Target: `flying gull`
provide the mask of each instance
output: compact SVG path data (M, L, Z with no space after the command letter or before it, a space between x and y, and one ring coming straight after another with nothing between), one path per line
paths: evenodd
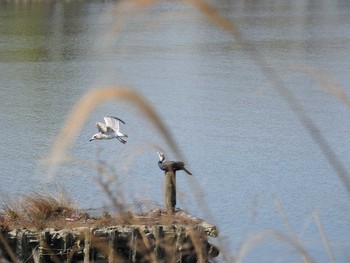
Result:
M119 131L119 122L125 123L124 121L116 117L111 116L108 116L104 117L105 124L97 121L96 125L98 129L99 132L95 134L91 137L90 141L97 140L105 140L117 138L121 143L125 144L126 142L125 138L129 137L125 134L124 134Z

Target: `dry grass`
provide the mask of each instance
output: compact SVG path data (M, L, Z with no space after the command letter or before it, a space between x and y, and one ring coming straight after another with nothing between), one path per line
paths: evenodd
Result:
M4 228L27 227L32 227L40 229L45 227L52 222L63 220L76 210L76 209L70 198L65 193L57 194L49 194L35 192L21 196L18 200L11 200L4 204L0 223Z
M83 210L74 205L66 193L54 195L34 192L30 194L24 195L17 200L10 200L4 204L2 210L0 210L0 228L8 230L19 228L27 228L41 230L47 228L71 228L85 226L98 226L131 225L168 225L175 224L196 226L195 220L184 217L182 213L168 214L163 209L158 209L139 214L126 211L117 213L112 215L110 212L106 211L98 215L93 215L89 214L88 210Z
M128 101L151 121L165 139L169 146L178 158L183 159L181 152L168 130L157 114L148 102L138 94L128 88L120 87L106 87L88 92L76 105L66 120L62 129L59 133L49 155L46 159L52 167L67 159L67 152L71 146L75 137L81 129L90 113L102 103L108 100L119 100ZM297 100L287 88L283 81L255 47L244 38L234 22L221 15L215 7L202 0L183 0L184 3L192 5L212 23L232 36L242 47L243 51L249 51L251 58L261 70L272 86L287 103L322 151L350 194L350 181L348 173L336 157L332 149L314 123L307 115ZM34 193L22 197L18 203L10 203L5 206L0 216L0 227L7 228L18 226L33 226L39 228L47 227L49 222L57 227L68 227L81 222L71 222L64 219L76 209L69 199L62 199L50 194ZM280 240L290 245L300 254L304 262L312 262L308 254L303 248L291 229L289 234L285 235L273 230L266 230L256 234L245 242L237 253L236 262L243 262L244 258L251 248L259 243L274 239ZM177 223L176 218L168 216L158 216L154 214L150 216L137 217L128 213L122 213L115 217L107 215L92 222L99 225L124 223L135 224L143 222L162 224ZM155 4L163 1L139 1L122 1L116 4L116 9L121 8L129 10ZM326 85L326 90L346 104L350 105L349 101L343 89L333 82ZM333 263L334 257L324 231L316 213L314 213L314 217L331 260ZM298 70L302 71L321 83L325 83L322 73L298 65ZM122 204L113 200L113 195L108 185L101 180L101 184L107 194L121 211ZM276 207L285 223L289 228L288 218L279 203L275 200ZM202 191L197 189L195 191L200 200L204 200ZM98 164L101 174L106 173L106 168ZM199 242L196 248L201 255L201 248ZM55 174L56 170L54 168L50 173ZM227 254L223 259L228 262ZM206 207L205 202L200 205ZM103 245L100 249L107 249ZM83 224L87 224L85 220Z
M75 106L65 122L55 141L50 154L47 159L51 165L57 164L67 159L66 152L72 144L76 135L82 128L89 114L98 106L104 102L110 100L121 100L130 102L134 106L155 126L164 137L169 146L180 159L182 160L180 150L172 137L170 132L166 127L152 106L142 96L128 88L118 87L107 87L98 89L92 90L85 94Z
M350 99L346 92L346 89L337 81L333 75L326 71L318 68L304 65L297 64L294 64L290 65L291 70L292 69L302 73L311 78L317 83L319 88L324 91L328 93L341 102L350 109Z
M297 242L291 237L280 232L272 229L266 229L256 233L245 242L242 247L238 252L236 257L235 262L239 263L244 262L245 257L251 249L261 243L265 243L270 241L277 240L284 243L292 248L301 255L304 263L310 263L314 262L310 257L305 249Z
M64 200L56 196L49 194L44 194L35 193L21 197L19 201L14 200L18 205L9 204L5 205L3 211L0 212L0 261L2 252L6 251L7 256L13 262L17 262L17 256L8 244L2 233L10 231L14 229L30 229L35 231L39 231L47 228L54 229L82 229L80 235L79 239L69 250L68 259L72 259L79 250L80 242L84 242L84 254L88 255L91 248L96 249L115 262L126 262L122 252L115 251L111 252L111 244L106 240L91 234L91 229L126 225L133 226L156 226L161 225L170 226L173 224L191 226L194 228L198 225L194 220L183 216L183 213L169 214L162 210L158 210L141 215L132 214L127 212L112 217L108 212L98 217L92 218L86 213L77 213L76 207L70 202L70 199L65 196ZM154 239L149 239L143 231L139 231L140 239L135 243L130 239L128 245L130 250L137 251L138 255L143 255L142 262L165 262L162 260L159 261L153 249L155 246ZM205 254L203 250L207 245L202 242L202 238L194 231L190 235L191 241L195 249L199 256L199 262L205 262ZM49 262L62 262L58 253L60 248L53 248L51 243L40 241L40 246L52 255ZM162 249L168 253L167 262L176 262L176 245L172 242L167 245L162 244Z
M138 94L127 88L115 87L107 87L90 91L81 98L67 118L63 127L56 138L50 154L45 160L49 165L51 169L50 174L54 176L57 171L56 168L61 162L74 159L67 156L68 151L73 142L75 137L81 129L90 113L97 107L104 102L108 100L121 100L130 102L135 107L152 123L164 138L170 148L178 158L182 159L180 151L172 136L150 104ZM150 225L159 224L163 225L176 224L182 224L189 225L192 223L180 217L166 214L159 210L158 212L142 215L135 215L126 211L123 201L124 192L120 189L111 189L111 180L117 180L118 176L111 171L105 162L96 162L93 164L88 164L88 166L95 167L99 175L96 180L109 198L115 209L118 212L116 216L99 218L88 222L79 220L74 222L68 222L62 219L54 220L50 220L50 224L54 224L55 226L68 227L83 225L97 226L110 225ZM107 244L95 244L96 247L101 246L101 249L105 248ZM146 238L143 238L145 248L147 245ZM151 253L149 257L154 259L155 255ZM153 145L157 150L162 148ZM81 159L79 163L85 163ZM45 226L48 226L47 221Z

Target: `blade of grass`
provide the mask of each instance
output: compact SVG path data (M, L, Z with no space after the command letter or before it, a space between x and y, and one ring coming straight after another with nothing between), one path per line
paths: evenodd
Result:
M296 64L292 65L291 64L291 68L305 74L305 75L309 76L315 80L318 84L321 89L327 92L336 98L341 102L345 104L349 109L350 107L350 98L347 96L345 88L340 85L340 83L328 72L312 67L304 65Z
M48 160L53 164L59 164L65 157L65 153L68 149L76 135L80 131L88 116L97 106L106 101L111 100L123 100L128 101L138 108L146 117L161 133L170 147L179 158L181 158L180 150L179 149L170 133L164 124L148 102L137 93L127 88L109 87L99 89L92 90L85 94L75 106L67 118L62 129L61 130L55 140L51 151L47 160Z
M187 3L193 6L199 11L207 17L209 21L230 34L234 36L241 36L241 34L238 28L233 22L226 18L222 15L219 12L214 6L202 0L183 0L183 2Z
M288 89L280 76L268 62L260 51L249 41L245 39L234 22L221 15L217 9L203 0L184 0L185 2L190 4L197 8L202 13L211 21L220 28L231 35L242 48L251 58L254 64L259 67L261 71L272 87L288 105L292 112L296 115L302 126L306 129L313 140L319 147L338 177L342 182L348 193L350 196L350 177L348 172L344 166L337 157L334 151L311 118L306 113L294 94Z
M274 197L273 200L274 203L284 223L288 229L289 233L291 239L293 239L295 244L299 247L301 247L301 243L294 231L288 219L288 217L278 199ZM301 255L303 259L304 262L308 262L308 260L305 256L305 254L301 253Z
M11 249L7 242L6 241L5 237L3 236L1 232L0 233L0 242L3 246L5 250L8 254L12 262L17 263L15 262L19 262L16 257L14 253Z
M255 234L249 239L247 240L238 252L237 257L236 263L241 263L249 251L255 246L263 242L266 242L270 240L279 240L284 242L292 247L305 258L305 262L309 263L313 263L314 262L309 256L304 248L302 247L292 239L284 234L272 229L266 229Z
M334 263L336 262L335 259L334 254L324 230L319 218L318 214L316 209L314 209L312 213L312 215L320 232L322 239L324 245L327 251L328 255L330 259L330 262Z

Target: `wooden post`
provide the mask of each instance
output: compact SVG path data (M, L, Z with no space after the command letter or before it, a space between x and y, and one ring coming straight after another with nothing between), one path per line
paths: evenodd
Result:
M91 233L88 228L87 230L86 228L84 235L84 250L83 248L84 256L84 261L82 262L86 263L89 263L90 261L90 253L91 237Z
M117 234L117 230L114 229L114 230L109 231L109 249L108 262L111 263L115 263L115 261L114 259L116 251L117 251L116 246Z
M140 238L140 234L138 229L137 228L133 228L132 232L130 248L129 261L130 262L135 263L139 261L137 259L138 255L138 243Z
M45 231L41 233L39 242L40 246L39 255L39 262L43 263L47 263L50 262L49 243L50 245L50 234L49 230L45 230Z
M159 225L155 227L155 238L156 240L155 245L154 252L158 260L159 259L163 259L164 255L164 248L162 247L164 235L163 226Z
M185 242L186 234L186 228L181 226L178 226L176 229L176 262L179 263L183 263L184 249L185 245L186 246Z
M176 226L172 224L167 224L169 225L164 225L163 228L164 236L162 242L162 246L164 250L164 257L167 263L168 262L176 262Z
M20 260L26 261L27 260L26 253L27 248L26 235L26 231L20 231L18 235L17 234L16 251L16 257Z
M64 236L63 238L64 244L64 250L63 250L66 255L65 256L66 261L67 263L71 263L71 260L69 251L72 249L73 249L73 236L71 232L69 231L67 231Z
M168 213L172 213L175 211L176 201L176 173L173 171L167 171L165 174L165 196L166 210Z

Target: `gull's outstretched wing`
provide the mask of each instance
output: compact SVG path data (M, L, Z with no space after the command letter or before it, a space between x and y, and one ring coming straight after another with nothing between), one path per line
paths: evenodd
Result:
M106 121L106 126L109 127L115 131L119 131L119 121L123 123L124 124L126 123L122 120L116 117L110 116L106 116L108 117L104 117L105 123Z
M98 122L97 121L96 125L98 129L98 131L102 133L106 133L107 131L107 127L104 123Z

